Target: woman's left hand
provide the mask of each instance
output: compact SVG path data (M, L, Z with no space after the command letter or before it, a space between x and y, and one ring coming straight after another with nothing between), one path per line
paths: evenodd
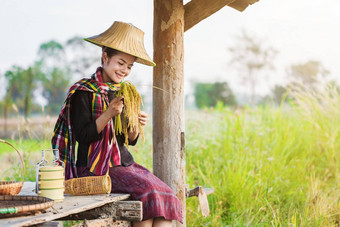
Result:
M143 111L142 110L138 118L141 125L144 126L148 123L147 122L148 115Z

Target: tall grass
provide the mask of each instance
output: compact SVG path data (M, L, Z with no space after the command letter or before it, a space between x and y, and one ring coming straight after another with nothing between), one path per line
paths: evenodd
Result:
M190 188L200 185L214 188L215 192L208 196L211 213L207 218L202 217L199 210L198 198L187 198L187 226L340 226L340 220L340 173L340 137L339 133L340 125L340 97L337 91L330 88L318 93L295 90L292 95L296 102L276 108L267 106L255 108L247 108L234 110L226 108L220 108L202 111L186 112L186 180ZM129 147L138 163L152 169L152 147L151 124L145 130L146 142L144 146L140 143L135 147ZM25 144L24 142L18 146L25 146L26 159L31 160L40 148L32 152L28 152L32 142ZM42 146L49 146L48 140L34 142ZM27 161L26 165L30 166L34 161Z
M293 106L283 106L279 108L265 107L232 111L227 109L202 112L197 119L188 119L187 146L187 181L191 186L202 185L215 188L215 193L209 196L211 211L210 217L204 219L199 213L197 200L193 199L188 200L188 212L187 217L189 226L340 226L340 177L339 173L340 139L339 135L340 123L340 96L334 89L328 89L320 93L312 93L300 90L292 94L296 101Z

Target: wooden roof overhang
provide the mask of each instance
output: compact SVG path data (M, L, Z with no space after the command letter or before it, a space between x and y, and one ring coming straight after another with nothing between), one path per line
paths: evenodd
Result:
M218 11L222 8L226 6L228 6L242 12L243 11L250 5L258 1L259 0L193 0L184 5L184 11L185 9L184 18L185 23L184 26L184 31L186 31L204 19L208 17Z

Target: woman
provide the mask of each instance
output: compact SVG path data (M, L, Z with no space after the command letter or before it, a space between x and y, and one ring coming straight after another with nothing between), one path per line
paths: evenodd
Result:
M114 128L114 118L122 113L124 106L124 95L117 97L111 94L120 89L119 85L129 74L135 62L155 66L155 64L145 51L143 40L144 33L133 25L121 22L114 22L112 26L102 34L85 39L85 40L102 47L102 66L97 68L96 72L88 79L83 79L74 84L70 89L55 127L52 143L52 147L59 149L61 158L65 163L65 178L92 176L110 174L113 193L129 193L132 199L143 201L143 222L134 223L134 226L171 226L171 220L176 220L182 222L182 212L180 202L169 187L145 168L135 163L132 156L124 144L125 139L124 135L115 135ZM128 136L129 146L137 143L139 131L128 130ZM148 115L142 111L138 120L145 127ZM77 158L75 161L75 150L76 140L78 144Z

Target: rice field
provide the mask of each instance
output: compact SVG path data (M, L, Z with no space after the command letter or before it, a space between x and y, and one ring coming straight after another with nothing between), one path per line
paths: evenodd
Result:
M336 91L329 89L318 93L307 93L300 91L292 94L296 101L289 104L283 104L279 107L264 106L253 108L232 109L219 107L220 108L186 112L186 181L191 189L199 185L215 189L214 193L208 196L211 214L205 218L201 215L197 198L187 198L187 226L340 226L340 96ZM49 139L39 140L28 140L12 141L14 145L24 152L28 174L25 180L34 180L34 170L33 165L39 158L41 149L49 146ZM137 162L151 169L152 165L152 144L151 127L149 123L145 131L146 142L130 148ZM7 153L2 153L1 162L18 166L19 161ZM20 177L20 171L13 173L3 171L2 177ZM0 152L4 148L0 143Z

